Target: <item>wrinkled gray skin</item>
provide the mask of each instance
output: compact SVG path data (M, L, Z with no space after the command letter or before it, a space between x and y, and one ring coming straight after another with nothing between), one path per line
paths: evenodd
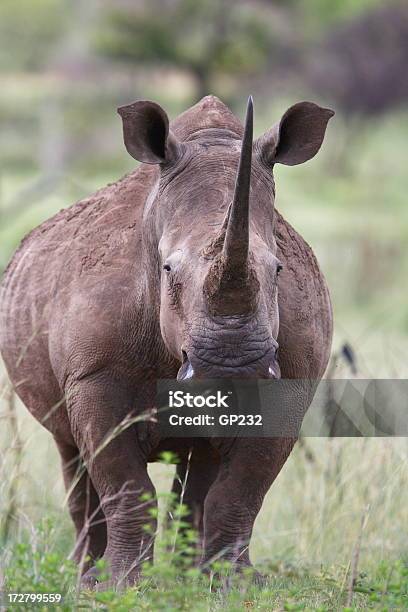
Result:
M320 147L331 112L310 103L299 103L287 111L280 122L251 146L249 107L240 193L235 190L244 127L221 101L210 95L168 125L166 113L155 103L141 102L119 109L123 122L125 143L130 154L144 163L132 173L51 218L26 236L4 275L0 297L0 347L11 381L28 410L52 433L61 456L71 515L77 531L76 559L92 558L84 564L84 585L96 583L91 560L104 556L116 582L132 583L138 578L141 561L152 557L152 542L142 526L154 522L149 511L154 502L140 502L142 492L155 492L145 466L166 449L177 452L181 460L176 471L184 477L188 453L192 451L184 502L191 507L190 521L203 535L203 566L215 555L234 561L238 568L249 565L248 542L264 497L292 449L295 439L159 440L154 423L130 425L107 442L110 433L126 416L139 414L154 403L155 381L159 378L211 377L280 377L299 379L320 379L326 367L331 344L332 317L328 291L312 250L274 208L275 187L272 172L274 163L297 164L313 157ZM252 149L252 165L249 213L245 219L245 171ZM311 401L313 390L299 386L299 401L304 411ZM81 478L75 478L81 458L87 466ZM172 489L179 492L177 479Z

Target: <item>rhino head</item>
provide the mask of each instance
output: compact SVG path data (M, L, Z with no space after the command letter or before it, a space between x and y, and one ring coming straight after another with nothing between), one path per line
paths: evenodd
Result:
M277 124L253 142L253 102L249 98L243 133L238 133L230 125L192 129L188 138L181 141L170 128L167 114L160 106L152 102L140 101L117 109L123 120L124 141L129 154L141 162L160 166L157 182L146 203L144 212L145 252L150 263L159 304L161 333L168 351L181 362L177 379L202 378L279 378L278 349L279 316L278 297L278 277L282 269L282 262L278 259L274 228L274 206L275 190L272 170L276 162L294 166L314 157L322 144L328 120L335 113L310 102L301 102L288 109Z

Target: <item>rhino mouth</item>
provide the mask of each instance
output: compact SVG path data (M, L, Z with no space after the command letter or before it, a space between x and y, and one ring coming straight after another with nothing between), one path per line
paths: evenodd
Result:
M246 362L229 363L224 360L210 361L198 358L200 356L189 354L182 348L182 364L178 371L177 378L178 382L185 382L196 379L239 378L266 379L280 379L281 375L279 364L277 358L277 350L266 352L261 359L256 358Z

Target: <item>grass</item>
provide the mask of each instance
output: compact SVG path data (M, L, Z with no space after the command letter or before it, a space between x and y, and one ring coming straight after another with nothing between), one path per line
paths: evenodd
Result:
M372 610L406 609L408 593L408 566L400 562L390 564L383 563L370 575L361 573L356 576L352 601L343 575L330 570L311 572L305 569L300 572L289 567L276 573L269 578L263 588L252 586L249 577L241 577L238 583L233 581L227 589L221 586L210 589L209 580L204 578L193 568L185 568L185 578L180 576L179 569L164 555L153 568L146 568L144 578L138 586L124 591L109 590L97 593L79 593L76 589L76 568L62 556L50 551L39 542L34 552L28 544L19 544L14 554L14 563L8 572L11 592L46 592L62 593L64 598L59 610L91 609L125 611L130 609L174 611L179 610L192 610L197 611L220 610L240 611L245 609L270 610Z
M82 603L91 609L202 610L340 610L346 608L352 594L352 609L407 609L408 492L407 481L408 440L404 439L309 439L296 448L268 495L256 523L250 552L257 567L269 576L265 590L242 583L228 593L210 592L208 581L190 572L184 580L175 561L159 546L156 570L147 571L142 585L121 594L114 591L84 596ZM406 300L406 279L408 271L408 221L406 165L407 115L402 113L380 119L349 124L339 116L320 155L311 163L299 168L277 168L277 206L313 246L329 282L335 311L335 347L348 340L355 349L360 377L405 377L408 365L408 308ZM4 544L0 556L0 576L4 574L10 588L21 591L64 590L68 599L64 609L71 610L80 605L76 598L77 572L67 559L73 545L73 532L66 508L58 457L50 437L17 402L17 421L10 419L9 404L4 394L0 398L0 529ZM23 234L53 212L127 171L133 163L124 155L107 171L95 173L104 161L72 169L53 188L0 227L0 267L4 265ZM5 164L1 178L0 208L3 212L18 192L38 178L35 173ZM161 499L169 488L174 468L160 464L149 467ZM277 109L257 113L258 134L287 107L280 102Z
M262 588L253 585L250 575L231 580L227 587L225 581L219 583L201 575L189 562L193 553L194 534L190 532L183 536L180 529L184 514L182 507L175 508L169 496L162 493L159 497L163 509L172 506L175 522L162 532L156 549L155 566L146 566L141 583L124 591L109 589L102 592L79 592L78 587L78 575L76 566L67 559L69 550L61 537L61 526L47 505L47 518L41 519L35 527L21 529L18 540L11 540L2 551L1 559L5 572L7 591L11 593L62 593L63 601L57 609L64 610L90 609L123 611L131 609L144 610L232 610L254 609L263 610L372 610L405 609L408 604L408 563L400 560L372 558L369 564L357 565L357 556L362 554L373 538L365 532L371 520L367 508L353 533L354 544L349 563L323 566L310 558L299 563L281 560L274 563L269 560L258 566L268 577ZM325 538L334 547L336 538ZM170 546L177 541L176 548ZM105 568L99 564L102 573ZM222 570L228 574L228 567Z

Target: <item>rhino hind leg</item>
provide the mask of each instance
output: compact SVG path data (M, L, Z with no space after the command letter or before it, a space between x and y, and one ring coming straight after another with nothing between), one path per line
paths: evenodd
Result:
M100 505L100 501L87 471L82 462L77 448L56 439L57 446L61 457L65 485L68 495L68 505L70 513L76 532L76 542L73 554L74 560L80 565L82 573L88 571L96 560L102 557L106 548L107 540L106 520Z
M184 504L187 508L189 513L183 520L198 533L198 540L197 545L198 549L197 562L199 562L202 550L204 535L204 509L205 499L211 486L215 480L217 476L219 468L219 460L207 452L197 451L194 449L189 457L184 456L176 468L176 474L173 482L172 491L176 496L177 501Z

